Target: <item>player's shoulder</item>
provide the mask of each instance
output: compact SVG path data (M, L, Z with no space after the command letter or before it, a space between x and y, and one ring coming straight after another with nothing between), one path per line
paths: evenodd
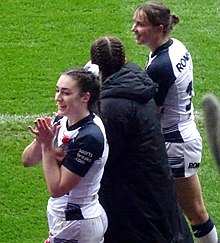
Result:
M189 52L187 48L184 43L177 39L173 38L172 39L173 43L169 48L169 53L172 53L174 57L175 56L181 56L185 53Z
M171 38L171 39L173 42L173 46L178 47L186 48L185 44L181 41L175 38ZM171 44L171 46L172 46L172 45Z
M96 124L93 120L92 122L88 122L87 125L81 127L79 131L79 136L82 137L90 137L88 138L93 139L95 140L99 138L100 136L103 137L103 133L102 130L98 124Z

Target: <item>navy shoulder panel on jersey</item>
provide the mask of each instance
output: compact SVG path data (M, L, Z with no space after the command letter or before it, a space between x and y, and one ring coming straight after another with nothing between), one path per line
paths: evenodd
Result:
M99 159L102 155L104 150L104 146L105 140L102 132L100 128L94 122L90 122L85 126L81 127L78 134L75 139L71 141L68 145L68 150L63 162L63 165L71 171L83 177L88 171L94 162L95 160Z
M149 57L147 68L147 73L153 81L159 84L159 88L157 93L155 94L154 98L157 105L158 106L162 106L168 91L170 87L175 81L176 77L175 77L171 61L169 54L169 46L164 46L164 48L160 49L153 57Z

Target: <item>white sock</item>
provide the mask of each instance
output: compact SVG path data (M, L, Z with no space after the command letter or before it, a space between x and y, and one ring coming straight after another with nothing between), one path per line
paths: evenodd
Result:
M212 230L206 235L200 238L196 238L197 240L197 242L202 243L218 243L218 237L216 227L214 226Z

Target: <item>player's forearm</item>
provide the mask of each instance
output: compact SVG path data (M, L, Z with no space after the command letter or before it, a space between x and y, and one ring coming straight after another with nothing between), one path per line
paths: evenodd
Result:
M48 190L52 197L56 197L61 196L60 192L59 192L61 177L61 172L60 167L57 162L55 151L52 144L50 145L42 145L42 161L43 169L45 177L47 184Z
M42 155L41 148L41 144L34 140L33 142L26 147L22 154L22 161L24 166L27 167L34 166L37 162L41 161Z

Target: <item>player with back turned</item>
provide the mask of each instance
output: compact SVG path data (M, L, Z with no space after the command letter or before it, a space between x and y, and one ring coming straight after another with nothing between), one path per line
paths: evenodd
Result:
M99 195L100 201L107 214L109 223L105 236L105 243L177 243L190 242L184 240L183 232L175 195L173 179L167 156L164 139L161 132L161 128L155 102L154 103L153 96L157 90L157 85L147 76L145 71L133 63L126 62L125 51L123 44L118 38L107 36L96 40L92 45L91 50L91 63L99 66L99 76L101 80L100 107L101 114L106 130L107 137L109 144L109 155L101 183Z

